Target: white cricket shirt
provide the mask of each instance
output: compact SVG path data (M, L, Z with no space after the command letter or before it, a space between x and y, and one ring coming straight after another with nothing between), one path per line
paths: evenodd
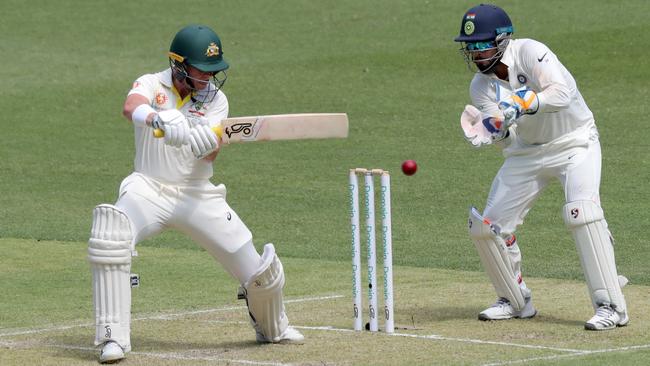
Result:
M135 171L166 183L184 185L190 185L207 180L213 175L212 163L202 159L197 159L192 152L189 144L178 148L164 144L164 138L154 138L153 129L147 126L134 126L136 152L134 161ZM228 114L228 102L224 93L220 89L213 101L208 104L196 103L188 96L182 100L172 83L171 69L166 70L155 74L147 74L140 77L135 81L128 95L138 94L147 98L154 109L160 111L175 108L181 112L191 121L199 119L207 120L210 126L218 125Z
M548 47L537 41L530 39L513 39L509 43L500 62L508 66L508 81L500 80L493 74L476 73L470 85L470 96L474 105L485 113L496 115L501 115L497 105L497 101L512 93L513 90L526 86L537 93L539 100L539 109L536 114L522 116L516 122L516 134L528 144L544 144L570 133L588 124L595 125L593 115L583 99L572 76Z

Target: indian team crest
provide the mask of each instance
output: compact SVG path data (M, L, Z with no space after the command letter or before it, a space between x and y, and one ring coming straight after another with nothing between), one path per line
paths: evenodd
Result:
M218 56L219 54L219 47L213 42L212 41L206 50L205 54L207 57Z
M518 81L522 84L526 84L527 80L526 76L522 74L519 74L517 77Z
M475 29L475 26L473 22L472 21L468 21L464 23L464 28L463 28L466 35L470 35L474 33Z

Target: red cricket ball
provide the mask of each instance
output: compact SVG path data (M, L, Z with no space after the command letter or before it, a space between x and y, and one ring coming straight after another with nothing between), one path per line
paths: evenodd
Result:
M417 170L417 163L413 160L407 160L403 162L401 167L404 174L409 176L415 174Z

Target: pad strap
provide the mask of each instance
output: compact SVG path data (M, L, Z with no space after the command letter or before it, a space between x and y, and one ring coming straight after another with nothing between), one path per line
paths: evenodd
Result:
M482 217L475 207L470 208L469 223L469 233L477 249L482 264L495 289L497 296L508 299L515 310L519 311L525 307L525 297L522 289L520 285L521 279L515 272L515 266L509 255L507 246L503 238L499 235L499 230L497 226L490 223L490 221Z

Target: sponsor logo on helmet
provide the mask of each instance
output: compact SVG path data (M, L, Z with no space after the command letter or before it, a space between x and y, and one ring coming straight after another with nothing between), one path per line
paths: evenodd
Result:
M161 92L158 92L155 96L155 101L156 105L160 106L164 106L168 101L168 97L165 93Z
M470 35L474 33L475 29L475 26L473 22L471 21L467 21L464 26L464 28L463 28L466 35Z
M219 54L219 47L213 42L212 41L206 50L205 54L207 57L218 56Z
M140 86L141 84L137 81L135 81L132 86L132 89L134 89Z
M469 13L467 14L466 15L466 20L473 20L475 18L476 14L474 13Z

